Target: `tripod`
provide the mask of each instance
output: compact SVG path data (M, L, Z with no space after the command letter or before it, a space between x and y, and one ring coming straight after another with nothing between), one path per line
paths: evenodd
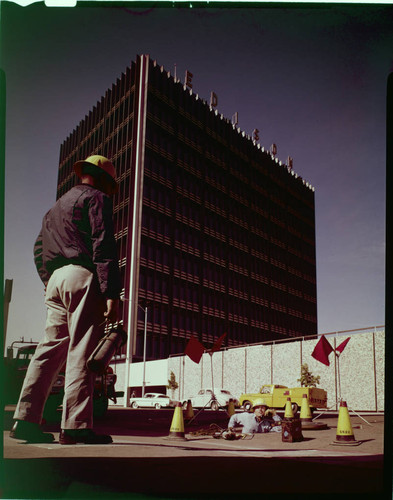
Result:
M213 411L217 411L218 409L222 407L215 395L214 390L213 366L212 358L213 356L213 351L209 351L209 352L211 363L212 388L211 397L207 403L201 408L198 411L194 416L188 423L190 424L200 413L208 407L210 407Z
M336 406L340 407L340 405L343 400L342 396L341 395L341 382L340 373L339 362L340 354L336 353L337 363L338 385L339 391L339 395L338 399L336 399L335 403L324 411L319 414L319 415L312 419L314 421L322 415L331 409ZM366 423L371 426L373 425L355 411L349 407L348 406L348 410L356 415Z

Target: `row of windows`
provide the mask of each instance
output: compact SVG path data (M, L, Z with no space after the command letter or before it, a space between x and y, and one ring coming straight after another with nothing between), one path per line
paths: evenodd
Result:
M258 252L252 247L248 249L244 244L235 247L235 243L228 246L225 242L217 241L213 238L205 237L202 241L200 232L194 228L186 227L182 231L179 225L175 226L172 233L171 219L165 216L155 217L146 211L143 217L144 222L151 220L154 224L154 229L141 232L150 238L141 237L141 257L153 262L155 261L169 265L170 257L173 253L173 247L183 250L181 254L181 260L177 257L179 264L176 268L182 271L187 271L188 261L193 261L195 266L200 261L194 257L202 257L201 250L203 250L204 260L216 263L220 268L227 267L247 275L258 277L275 278L279 281L295 287L306 278L309 283L315 282L315 266L302 258L280 248L274 248L264 245ZM126 244L127 231L123 231L122 236ZM174 234L174 241L171 239Z
M268 253L269 248L277 257L283 261L288 260L288 248L299 249L295 252L289 252L295 257L302 257L307 256L313 260L315 257L315 248L303 240L299 240L297 236L289 234L274 224L267 224L264 228L263 235L269 236L269 243L261 237L260 231L253 230L249 231L244 227L229 222L218 214L209 210L206 211L202 221L203 212L191 200L178 198L176 200L176 221L185 223L183 225L175 224L176 235L176 239L188 238L187 233L190 229L200 229L202 223L208 228L220 234L225 226L225 232L232 241L243 242L244 245L262 253ZM147 229L151 228L156 232L160 232L159 226L165 231L165 235L169 235L169 220L163 226L161 217L152 211L145 209L143 216L143 226ZM163 203L170 203L169 191L161 190L159 196L157 196L161 203L157 205L153 204L149 199L145 198L145 204L158 211L171 216L171 211L167 211ZM271 234L276 234L280 238L274 238ZM198 236L194 237L197 245ZM274 243L274 247L270 246L270 242ZM202 235L198 237L202 240ZM146 187L146 191L150 188Z
M205 300L211 300L218 301L214 307L221 309L221 301L225 299L228 308L238 300L233 298L239 295L250 310L258 304L270 307L271 303L280 304L285 308L289 307L298 311L315 312L315 288L311 290L314 294L305 294L300 290L283 284L279 288L280 282L274 282L266 284L248 279L240 275L233 273L228 274L220 271L218 267L212 264L204 266L202 279L199 279L197 266L190 265L183 273L173 272L175 278L172 279L169 267L154 261L154 269L144 267L143 262L140 269L139 288L144 291L171 299L172 297L190 302L197 305ZM187 281L186 277L195 277L194 282ZM209 308L214 306L209 301ZM226 294L232 295L232 299Z
M206 182L216 186L220 189L224 189L224 191L231 191L235 197L246 200L251 198L260 206L260 193L252 192L247 184L238 181L238 175L236 179L228 175L225 170L218 168L214 168L214 166L200 163L203 158L199 158L199 165L194 166L198 172L206 170ZM172 156L174 153L173 144L173 139L168 140L160 130L149 127L147 134L148 140L157 145L160 150L167 150ZM256 185L263 185L267 193L270 193L270 203L272 199L281 199L284 191L276 185L270 178L259 175ZM313 212L305 209L304 203L300 204L298 199L292 197L297 206L292 209L293 215L299 214L300 219L308 219L311 225L313 221ZM214 157L222 156L222 164L231 165L231 159L223 157L224 153L220 150L215 152ZM206 149L213 146L210 140L207 145L203 145L203 149L206 154ZM198 150L200 144L194 141L191 144L196 145ZM201 131L199 130L194 132L201 137ZM278 205L270 208L278 211ZM186 148L179 148L183 153ZM247 168L246 173L249 169L249 165L246 165ZM208 155L213 158L213 153ZM188 156L194 156L188 152ZM243 176L245 180L248 178Z
M161 343L162 347L161 354L163 358L171 354L183 354L191 334L201 340L206 348L210 348L218 337L224 333L228 333L223 345L238 345L242 343L254 343L272 340L271 332L275 332L274 338L278 339L290 336L297 337L316 334L315 324L311 322L306 325L304 321L295 318L289 324L283 325L279 318L272 318L272 322L252 320L253 324L247 325L239 321L228 322L219 318L214 318L206 316L201 316L191 313L185 314L183 310L172 316L172 332L166 335L155 329L153 324L148 322L147 328L146 349L147 358L157 357L157 351L154 351L154 345ZM137 340L137 356L143 356L143 343ZM137 338L144 340L143 322L142 321L137 333Z
M239 321L225 321L218 317L214 318L196 314L179 310L171 317L172 329L165 331L159 328L155 322L148 322L147 328L146 349L147 358L153 358L166 357L170 354L183 354L191 334L201 340L206 348L211 347L214 342L224 331L228 334L224 342L224 346L233 346L245 343L254 343L272 340L272 331L276 340L291 337L298 337L317 334L315 321L305 321L294 317L287 325L283 325L278 318L271 318L271 323L252 319L249 325L243 324ZM144 331L144 317L138 322L136 358L143 356ZM149 316L153 312L149 310Z
M210 348L223 330L228 334L224 342L224 346L232 347L246 343L250 344L272 340L272 331L274 331L274 338L278 340L290 337L301 337L309 335L316 335L315 328L305 332L303 325L296 325L286 328L274 324L270 325L265 324L261 327L253 326L244 327L235 323L226 328L220 323L206 323L203 328L203 333L190 330L199 334L200 339L204 344L206 348ZM191 334L184 328L176 328L170 336L161 336L156 334L148 335L146 345L146 355L147 359L158 359L167 357L172 354L183 354L185 350ZM142 360L144 349L144 334L143 329L139 329L137 333L137 346L136 350L135 361Z
M246 210L234 201L229 214L229 219L242 228L235 229L243 242L248 233L248 220L253 220L254 227L261 228L264 234L273 236L284 245L288 244L296 248L302 245L301 253L313 252L312 247L313 239L305 240L303 235L307 232L314 235L310 227L300 227L296 230L288 231L284 213L280 214L282 218L272 217L270 221L253 217L251 211ZM181 195L173 199L173 191L150 179L144 183L144 194L145 204L153 207L161 211L169 210L168 214L171 215L173 210L199 225L202 221L201 217L203 213L199 204L201 191L199 183L190 184L177 192ZM205 207L207 208L203 222L206 226L217 231L224 225L228 225L226 205L228 201L217 195L215 191L207 189L205 193ZM250 232L256 236L253 240L258 241L261 232Z
M253 220L253 225L257 230L252 230L250 234L256 234L254 240L258 243L258 236L263 235L266 239L271 235L275 235L277 241L284 245L289 244L295 248L302 244L302 253L306 253L311 252L311 257L314 253L313 246L313 239L310 238L305 240L303 235L306 230L313 234L309 227L303 229L303 234L300 228L289 233L285 223L279 221L268 221L261 218L257 218L253 217L251 212L245 213L244 207L239 208L239 205L234 202L229 215L230 220L248 230L248 220ZM188 191L184 189L177 191L184 196L176 198L175 211L191 221L194 220L198 226L201 222L201 207L198 203L200 200L200 189L198 183L190 184L193 188ZM206 225L211 228L217 230L217 226L221 226L227 224L226 211L225 207L226 202L212 190L206 189L204 206L210 210L206 212L205 220L207 220ZM145 203L162 211L165 206L170 210L173 208L173 191L162 187L159 183L150 182L145 184ZM158 205L153 205L154 201ZM240 238L244 239L243 234Z

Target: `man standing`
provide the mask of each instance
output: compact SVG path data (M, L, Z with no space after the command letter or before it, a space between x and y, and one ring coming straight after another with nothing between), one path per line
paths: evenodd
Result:
M264 433L272 431L279 432L281 431L281 418L275 414L271 419L266 416L266 412L269 407L262 398L254 400L253 409L253 413L246 412L232 415L228 423L228 428L231 432L236 426L243 426L242 432L246 434L257 433Z
M41 230L34 247L34 259L39 274L45 286L47 314L45 336L38 346L28 368L14 416L16 421L10 433L11 437L32 442L52 442L55 436L42 432L40 426L45 403L60 369L66 362L64 397L59 444L104 444L112 442L111 435L97 435L93 430L93 395L95 375L87 369L86 362L98 343L103 334L105 322L113 323L118 320L118 309L121 286L116 245L113 228L111 195L118 190L114 165L104 156L96 155L75 163L74 170L81 182L62 196L44 217Z

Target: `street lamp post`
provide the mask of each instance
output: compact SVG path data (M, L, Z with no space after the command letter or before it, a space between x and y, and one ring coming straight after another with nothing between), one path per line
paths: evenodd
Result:
M145 391L146 380L145 376L146 372L146 347L147 327L147 322L148 308L146 303L144 310L138 303L139 308L140 306L144 311L144 316L145 314L144 323L144 337L143 358L143 371L142 392L142 397L144 397Z
M147 301L144 308L139 304L136 305L144 312L144 336L143 359L143 370L142 393L142 397L144 396L146 383L145 377L146 373L146 349L147 327L148 305ZM127 407L128 405L128 395L129 373L129 366L126 366L125 375L125 399L124 406ZM122 298L123 301L132 302L130 299ZM127 364L127 358L126 361Z

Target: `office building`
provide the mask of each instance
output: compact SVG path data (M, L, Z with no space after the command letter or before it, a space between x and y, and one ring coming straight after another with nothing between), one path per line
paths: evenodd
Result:
M234 120L223 117L215 108L214 100L207 102L194 92L190 78L182 83L148 56L143 54L136 59L61 145L58 186L59 197L77 182L72 170L74 162L93 154L100 154L111 158L117 169L120 188L114 199L114 221L124 288L122 297L121 322L132 338L128 348L134 361L141 360L145 351L147 359L158 359L183 352L190 337L194 336L208 348L226 331L225 347L289 338L315 336L317 331L314 189L289 166L278 161L271 149L265 150L257 141L240 130Z

